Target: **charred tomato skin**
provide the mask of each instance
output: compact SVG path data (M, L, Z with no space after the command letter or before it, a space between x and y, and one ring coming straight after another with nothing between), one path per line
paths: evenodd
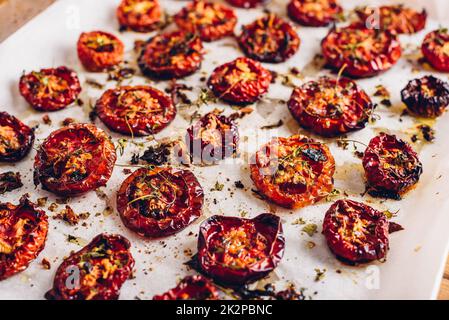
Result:
M237 23L237 17L235 12L233 9L221 4L208 1L198 0L194 0L186 5L183 9L174 16L174 21L179 29L198 34L202 40L208 42L215 41L227 36L231 36Z
M117 199L117 209L125 226L140 235L147 238L160 238L169 236L179 232L184 229L201 216L204 199L203 189L192 172L185 170L176 169L169 167L159 167L155 168L143 168L139 169L129 176L122 184L118 192ZM151 186L154 179L158 185L159 195L155 196L146 192L141 187L143 183ZM172 188L172 193L167 195L168 191L162 188L164 182L166 186ZM161 212L166 210L172 210L172 212ZM134 194L144 194L138 197ZM170 195L174 199L167 199Z
M266 0L226 0L227 2L233 6L241 8L254 8L268 1Z
M322 40L322 53L326 60L329 67L335 70L343 70L343 74L355 78L359 78L372 77L388 70L398 61L402 54L402 50L396 34L387 30L383 31L372 29L368 29L359 24L355 24L342 28L332 28L326 37ZM359 44L367 40L373 41L382 47L377 52L360 50Z
M310 81L294 89L288 104L289 109L293 116L303 128L325 137L333 137L364 128L368 122L374 106L369 96L351 80L346 78L334 79L324 77L316 81Z
M176 287L161 295L157 295L153 297L153 300L219 300L219 295L217 287L204 277L200 275L185 277Z
M182 78L192 74L200 68L203 60L203 47L201 39L193 33L181 31L174 31L157 35L149 40L144 47L138 61L139 66L143 74L150 77L158 79L167 79Z
M124 60L124 43L114 35L101 31L94 31L86 33L81 33L77 46L78 56L85 69L91 72L101 72L119 64Z
M116 159L116 154L114 145L105 132L91 124L72 124L53 132L49 136L41 145L36 154L34 166L35 172L34 171L35 185L42 183L44 189L59 195L68 196L74 196L79 195L106 185L112 174Z
M441 29L430 32L425 37L421 47L421 50L426 60L437 70L443 72L449 72L449 33L447 29Z
M292 0L289 4L287 8L289 17L293 20L304 26L317 27L324 27L336 21L338 15L342 13L343 10L336 0L322 0L318 2L317 1L303 0ZM309 6L314 6L315 10L310 10Z
M124 282L130 278L135 263L130 250L131 244L125 237L118 235L100 234L93 239L89 244L79 251L72 254L62 262L56 272L52 289L46 293L45 298L49 300L116 300L119 298L120 290ZM120 262L112 267L118 267L112 272L107 272L105 277L99 279L95 279L93 286L88 286L86 276L93 274L86 270L98 268L101 273L101 267L105 267L106 262L111 263L111 259L113 263ZM73 270L78 270L80 277L78 285L73 288L68 288L67 283L76 271ZM95 290L95 294L91 293Z
M73 103L78 97L81 91L81 86L76 72L64 66L56 68L43 69L38 72L32 72L28 74L24 74L21 78L19 84L19 90L21 94L32 107L38 111L55 111L63 109Z
M103 123L111 130L124 134L134 136L145 136L158 133L167 127L176 117L177 111L170 97L159 90L149 86L125 86L107 90L96 103L96 112Z
M343 262L350 264L366 263L376 260L381 260L385 258L389 249L389 223L385 214L372 208L368 205L350 200L339 200L332 205L325 215L323 223L323 233L332 252ZM363 230L359 229L355 230L355 225Z
M237 40L245 55L253 59L264 62L279 63L285 61L296 53L300 46L300 38L292 26L281 18L273 14L270 14L265 17L258 19L252 23L243 27L243 31ZM265 48L268 44L269 48Z
M426 76L420 79L415 79L409 82L407 86L401 91L402 100L407 106L408 109L414 114L428 118L434 118L442 115L449 103L449 84L439 79L432 76Z
M198 243L198 253L197 257L200 270L213 279L215 282L230 286L239 286L254 282L266 276L278 266L284 254L285 242L281 222L278 216L271 214L262 214L253 219L244 219L236 217L224 216L214 216L203 222L200 228ZM245 248L239 251L246 250L246 256L240 257L238 252L237 256L228 248L216 247L222 243L223 237L230 237L231 242L233 237L242 237L245 242ZM225 253L229 259L240 266L231 266L226 264L230 261L223 261ZM256 243L255 237L259 242Z
M335 161L328 147L325 145L305 136L299 135L295 135L288 138L279 137L273 139L261 148L251 160L250 171L251 177L258 191L268 200L280 206L291 209L298 209L313 204L329 195L333 189L333 176L335 172Z
M423 171L423 167L416 153L409 144L393 135L383 133L373 138L370 142L364 154L363 161L367 183L368 191L371 195L395 199L400 200L401 196L417 183Z
M248 58L237 58L236 60L222 65L216 68L213 72L208 81L208 86L217 97L225 101L239 105L243 105L253 103L257 101L268 91L272 78L272 74L267 70L258 62Z
M16 162L22 160L30 151L33 145L35 137L33 130L18 119L11 115L6 112L0 112L0 162ZM11 147L11 141L7 141L7 138L2 134L3 130L6 133L11 133L17 138L16 145ZM6 141L3 141L4 138Z
M153 31L158 28L163 18L163 14L158 0L122 0L117 10L117 17L122 30L130 30L144 33ZM140 12L135 9L140 6L147 6L143 12Z
M0 223L2 227L0 230L0 240L1 244L0 255L0 281L8 278L16 274L25 270L28 266L39 254L44 248L47 236L48 228L48 219L44 211L41 210L24 195L20 200L19 206L9 203L0 203ZM20 240L18 238L16 226L19 226L25 234L19 236ZM17 248L15 243L8 243L9 238L13 238L15 242L19 241L21 243ZM21 221L25 221L22 225Z

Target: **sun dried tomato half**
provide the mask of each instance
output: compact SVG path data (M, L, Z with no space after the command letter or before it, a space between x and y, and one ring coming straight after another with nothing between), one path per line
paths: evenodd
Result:
M33 130L20 121L20 120L6 112L0 112L0 162L15 162L23 159L30 151L34 142L35 135Z
M333 28L322 42L322 51L328 65L332 68L338 70L342 70L343 74L357 78L374 76L389 69L398 61L402 54L402 50L399 42L397 36L389 31L383 31L365 28L361 25L352 25L344 28Z
M48 221L45 212L41 210L25 196L20 199L20 203L16 205L9 203L0 203L0 280L3 280L25 270L28 266L39 254L44 248L48 230Z
M99 72L110 68L117 65L123 61L124 57L124 45L121 40L112 34L100 31L92 31L94 32L82 33L78 41L77 47L79 59L87 70L91 72Z
M333 176L335 172L335 161L329 149L326 145L304 136L299 135L295 135L288 138L275 138L261 148L256 154L250 166L251 177L260 193L269 200L281 206L288 208L301 208L312 204L329 195L333 188Z
M226 0L227 2L233 6L243 8L254 8L263 3L267 2L267 0Z
M260 97L267 92L272 79L272 74L267 70L258 62L248 58L237 58L236 60L222 65L216 68L213 72L208 81L208 85L216 96L228 102L238 104L240 105L253 103L260 99Z
M288 13L291 19L305 26L318 27L323 27L328 25L337 20L339 15L343 12L343 10L336 0L292 0L287 7Z
M363 160L363 164L367 181L368 191L370 195L395 199L399 200L403 194L418 182L423 170L422 165L416 153L409 144L393 135L382 133L371 140L365 152Z
M412 34L420 31L425 28L427 17L426 11L418 12L416 10L399 5L390 5L388 6L382 6L378 8L367 7L357 8L355 11L363 24L370 28L376 29L387 30L400 34Z
M131 30L137 32L150 32L158 28L162 21L163 13L158 0L122 0L117 10L117 17L122 30Z
M300 46L300 40L296 32L291 25L279 17L273 14L266 15L268 16L260 18L252 23L243 27L242 34L237 38L240 46L247 56L253 59L265 62L279 63L285 61L297 52Z
M181 31L175 31L157 35L149 40L144 47L138 62L140 68L145 75L156 78L163 79L181 78L190 75L200 68L203 58L203 47L201 39L193 33Z
M117 208L123 221L125 226L142 236L150 238L156 238L165 237L179 232L185 228L202 215L202 207L204 200L203 190L193 173L187 170L181 170L168 167L166 168L159 167L157 168L142 168L136 171L125 180L118 191L117 202Z
M402 100L407 106L410 111L417 115L424 117L433 118L442 115L449 103L449 84L439 79L432 76L426 76L420 79L415 79L409 82L407 86L401 91Z
M190 276L185 278L178 284L176 288L172 289L165 293L161 295L157 295L153 297L153 300L220 300L219 297L218 288L207 279L199 275L194 276Z
M211 112L202 117L199 121L187 130L186 143L193 159L199 159L205 163L212 163L236 155L239 142L239 131L235 122L226 116Z
M64 260L57 270L54 280L52 289L46 293L45 298L49 300L116 300L119 298L120 290L125 281L130 278L134 264L134 260L130 251L131 244L125 237L118 235L99 234L89 244L79 251L72 254Z
M385 214L372 208L362 203L349 200L339 200L333 204L326 213L323 224L323 233L332 252L342 261L351 264L364 263L376 260L384 259L389 249L389 223Z
M169 125L174 119L177 112L175 107L170 98L162 92L150 86L126 86L107 90L96 103L96 112L101 120L112 130L124 134L138 136L143 136L158 133Z
M262 214L253 219L244 219L236 217L222 216L214 216L202 223L200 230L198 244L198 261L201 271L220 283L233 286L238 286L253 282L266 276L277 267L283 257L285 244L280 218L272 214Z
M207 42L214 41L233 34L233 30L237 23L237 17L234 10L224 5L209 1L195 0L186 5L183 9L174 16L174 21L180 29L189 32L198 34L202 40Z
M443 72L449 72L449 33L447 28L442 28L429 33L424 39L421 50L424 56L429 63L436 69Z
M37 152L34 165L35 171L35 184L42 183L44 188L54 193L65 196L72 196L82 194L106 185L112 173L116 159L116 154L114 145L104 131L91 124L72 124L53 132L41 145Z
M43 69L38 72L32 72L21 77L19 85L19 89L21 94L32 107L39 111L55 111L60 110L75 102L81 91L80 83L76 72L66 67L59 67L57 68Z
M294 117L302 127L315 133L323 136L330 137L336 136L353 131L363 129L367 123L374 107L368 95L352 81L346 78L332 79L326 77L322 77L317 81L310 81L295 89L288 103L289 109Z

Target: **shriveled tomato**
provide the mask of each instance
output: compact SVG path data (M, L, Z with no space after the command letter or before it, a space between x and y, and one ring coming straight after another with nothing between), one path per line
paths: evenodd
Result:
M281 206L288 208L301 208L312 204L329 195L333 188L333 176L335 172L335 161L328 147L321 143L302 135L295 135L288 138L275 138L265 145L257 152L250 165L251 177L260 193L269 200Z
M315 133L323 136L330 137L339 135L353 131L363 129L368 121L374 107L368 95L352 81L346 78L335 79L331 79L327 77L323 77L316 81L310 81L295 89L288 103L289 109L294 117L302 127Z
M180 232L194 221L201 216L204 199L203 190L193 173L187 170L180 170L169 167L143 168L136 171L125 180L118 191L117 202L117 208L126 227L143 236L150 238L156 238L165 237Z
M27 196L23 196L20 200L20 204L16 205L9 203L0 203L0 280L3 280L25 270L28 266L39 254L44 248L48 230L48 222L46 214L41 210L35 204L28 200Z
M285 61L297 52L300 46L300 40L298 35L291 25L279 17L273 14L270 14L257 20L250 24L243 27L242 34L237 38L240 46L247 56L253 59L265 62L279 63Z
M425 28L427 17L426 11L418 12L416 10L399 5L389 5L387 6L382 6L378 8L366 7L359 8L355 10L361 21L367 27L375 29L388 30L400 34L412 34L420 31Z
M56 272L52 289L46 293L45 297L49 300L116 300L119 298L120 290L125 281L131 276L134 265L134 260L130 251L131 244L125 237L118 235L99 234L89 244L79 251L72 254L62 262Z
M423 170L422 165L416 153L409 144L393 135L382 133L371 140L364 154L363 163L367 180L368 192L373 196L385 197L399 200L403 194L418 182Z
M372 208L362 203L349 200L339 200L333 204L326 213L323 224L323 233L332 252L342 261L350 264L363 263L369 262L375 260L380 260L385 258L389 247L389 223L385 214Z
M177 111L170 97L169 97L162 92L150 86L126 86L107 90L96 103L96 112L101 120L112 130L118 132L129 135L142 136L158 133L169 125L175 118Z
M23 123L20 120L6 112L0 112L0 162L15 162L23 159L28 154L32 147L35 138L34 131Z
M222 65L216 68L213 72L208 81L208 85L216 96L228 102L238 104L247 104L256 102L263 95L267 92L272 79L272 74L267 70L258 62L248 58L237 58L236 60Z
M285 244L280 218L272 214L262 214L253 219L245 219L227 216L214 216L203 222L200 228L197 259L201 270L216 281L225 285L238 286L250 283L263 278L276 268L283 257Z
M163 79L181 78L190 75L200 68L203 58L203 47L201 39L193 33L181 31L175 31L157 35L149 40L144 47L138 62L140 68L145 75L156 78Z
M172 289L165 293L161 295L156 295L152 300L219 300L218 288L208 280L202 276L198 275L194 276L190 276L185 278L180 282L176 288Z
M236 123L231 119L223 115L220 115L214 112L211 112L202 117L198 122L187 130L186 143L189 148L192 159L198 159L202 162L207 163L212 163L230 157L234 156L237 152L239 141L239 132Z
M267 2L267 0L226 0L228 3L236 7L245 8L254 8L263 3Z
M339 4L337 0L292 0L287 7L288 13L291 19L301 24L306 26L317 27L323 27L328 25L337 20L339 15L343 12L342 8Z
M365 28L361 25L353 25L342 28L333 28L322 42L322 51L328 65L332 68L338 70L342 70L343 74L357 78L374 76L391 68L401 57L402 51L400 44L396 35L387 30L383 31Z
M233 9L221 4L214 2L198 0L194 0L186 5L181 11L174 16L174 21L180 29L189 32L198 34L203 41L214 41L233 34L233 31L237 23L237 16Z
M124 57L124 45L121 40L112 34L101 31L92 31L94 32L82 33L78 41L77 48L80 61L87 70L91 72L98 72L103 71L117 65L123 61Z
M162 21L163 17L163 13L158 0L122 0L117 10L117 17L122 30L131 30L137 32L149 32L158 28Z
M426 35L421 48L423 54L427 61L436 69L443 72L449 72L449 33L447 28L442 28L437 30L433 31Z
M407 108L415 114L424 117L433 118L442 115L449 103L449 83L443 81L432 76L426 76L420 79L415 79L409 82L407 86L401 91L402 100L407 106Z
M81 91L80 83L76 72L64 66L62 67L47 69L43 69L38 72L32 72L21 77L19 85L19 89L21 94L32 107L39 111L55 111L63 109L74 102L78 97Z
M116 154L114 145L104 131L91 124L72 124L53 132L41 145L37 152L34 165L35 171L35 184L42 183L44 188L54 193L65 196L74 196L105 186L112 173L116 159Z

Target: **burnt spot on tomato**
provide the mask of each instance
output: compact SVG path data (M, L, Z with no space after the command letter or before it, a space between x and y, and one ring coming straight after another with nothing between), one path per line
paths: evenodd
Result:
M343 11L342 7L339 5L338 1L334 0L291 0L287 8L289 17L293 20L305 26L318 27L323 27L328 25L338 20Z
M27 155L31 149L35 138L34 131L23 123L20 120L6 112L0 112L0 162L14 162L22 160Z
M193 276L185 277L176 287L161 295L157 295L153 297L153 300L219 300L219 291L217 287L207 279L204 277L199 275Z
M130 251L131 244L127 239L119 235L100 234L96 237L85 247L81 250L72 254L64 260L57 270L53 284L53 288L45 294L47 300L115 300L119 298L120 290L123 284L131 275L134 264L134 260Z
M423 171L422 165L416 153L409 144L393 135L382 133L371 140L364 154L363 161L369 194L373 196L389 198L400 200L401 196L417 183Z
M428 62L437 70L443 72L449 72L449 33L447 28L440 28L440 29L433 31L426 35L422 44L421 50L427 62Z
M246 8L248 9L250 8L254 8L267 2L267 0L226 0L227 2L233 6L242 8Z
M162 23L163 17L163 13L158 0L122 0L117 10L117 16L121 30L131 30L137 32L150 32L158 28Z

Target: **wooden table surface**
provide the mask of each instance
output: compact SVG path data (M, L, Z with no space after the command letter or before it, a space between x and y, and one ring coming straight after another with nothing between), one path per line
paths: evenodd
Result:
M34 16L40 12L50 4L56 0L0 0L0 42L4 40L9 35L32 18ZM448 261L445 270L438 299L449 300L449 259Z

